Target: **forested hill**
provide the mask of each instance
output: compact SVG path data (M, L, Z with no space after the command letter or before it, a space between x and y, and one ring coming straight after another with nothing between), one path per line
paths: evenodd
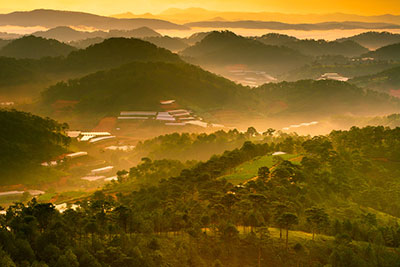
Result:
M43 118L27 113L11 110L4 110L0 109L0 149L1 153L0 162L0 183L2 184L11 181L15 184L21 182L23 178L33 176L36 171L41 168L40 164L44 161L48 161L57 156L67 151L67 146L69 143L69 139L64 133L67 125L58 123L55 121L47 118Z
M249 68L265 70L275 74L281 72L289 70L307 63L310 59L299 52L289 48L267 45L255 40L239 36L229 31L215 32L210 33L199 42L194 45L183 50L181 54L190 60L201 65L218 66L224 66L228 65L241 64L245 65Z
M205 71L198 67L184 63L146 62L134 62L118 68L89 75L81 79L59 83L47 89L42 95L43 102L46 106L58 100L69 100L78 101L76 111L92 112L107 114L117 114L122 110L153 109L158 107L160 99L176 99L181 105L195 109L206 109L226 107L241 103L241 106L250 105L254 103L248 98L252 98L247 89L226 79Z
M367 32L357 35L345 38L338 39L339 42L344 41L351 40L356 42L363 46L373 50L389 45L397 43L400 43L400 34L396 34L388 32L376 32L370 31L372 32Z
M160 99L176 99L180 104L201 112L205 112L220 108L229 108L238 112L247 109L247 119L252 117L253 113L262 114L266 117L280 117L317 120L329 116L341 114L368 115L395 113L400 110L400 101L386 94L363 89L345 82L326 80L317 81L311 80L266 84L252 90L246 88L187 63L136 62L108 71L104 71L89 75L81 79L56 84L43 92L41 106L46 107L59 100L78 101L73 110L91 114L116 115L122 110L136 109L151 110L157 108Z
M76 49L68 45L53 39L45 39L40 37L30 36L26 36L19 39L14 40L9 43L3 47L0 51L0 56L10 57L17 58L28 58L39 59L43 57L52 57L65 56Z
M165 62L180 62L182 61L179 56L165 49L156 46L148 42L139 39L129 38L111 38L105 40L101 43L90 46L88 48L76 51L68 55L68 56L63 63L72 70L83 69L108 69L122 65L133 61L152 62L156 61Z
M350 82L355 84L358 86L373 89L379 91L385 91L391 93L397 93L395 91L400 90L400 67L395 67L375 74L357 77L353 78Z
M263 103L266 109L275 116L312 118L317 119L329 115L349 113L363 115L369 114L370 115L398 112L400 108L400 101L386 94L369 90L365 90L349 83L330 80L322 80L318 81L312 80L301 80L296 82L287 82L266 84L253 90L258 99L264 99Z
M349 40L341 42L335 41L331 41L307 39L301 40L294 37L274 33L270 33L254 39L268 45L273 45L284 46L300 52L305 55L315 56L328 55L340 55L348 57L352 57L359 56L369 51L368 49L353 41Z
M43 58L39 60L29 59L16 59L0 57L0 66L9 66L0 69L1 84L0 91L5 94L15 92L10 90L9 86L20 86L23 88L31 88L32 91L24 94L31 95L44 88L31 85L40 82L49 84L54 83L62 79L86 75L91 72L119 66L134 61L154 61L181 62L180 57L163 48L159 48L148 42L137 39L115 38L110 38L100 43L90 46L85 49L72 52L67 57L49 58Z
M400 61L400 43L396 43L398 44L394 44L382 47L374 51L372 51L364 55L366 57L370 57L375 59L376 60L387 60Z

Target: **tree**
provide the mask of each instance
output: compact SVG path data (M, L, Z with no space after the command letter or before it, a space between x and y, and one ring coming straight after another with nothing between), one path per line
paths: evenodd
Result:
M258 131L253 127L249 127L246 132L246 134L250 137L254 137L259 135Z
M314 240L315 231L318 230L318 231L329 224L329 217L328 215L323 208L312 207L312 208L305 210L307 221L311 225L312 229L312 240Z
M289 229L294 225L298 224L298 218L295 214L287 212L286 212L279 216L277 220L279 225L286 229L286 240L285 245L286 243L286 250L288 247L288 243Z
M268 167L264 166L262 168L261 166L258 170L258 176L260 179L267 180L269 177L270 171Z

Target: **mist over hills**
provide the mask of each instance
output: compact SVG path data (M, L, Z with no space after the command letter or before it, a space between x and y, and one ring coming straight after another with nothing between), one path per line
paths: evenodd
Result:
M40 37L30 36L26 36L19 39L14 40L10 42L0 49L0 56L6 57L19 58L26 58L39 59L43 57L52 57L65 56L77 49L73 47L53 39L45 39Z
M289 70L300 66L310 61L308 57L290 48L266 45L255 40L239 36L229 31L213 32L209 34L199 42L192 46L187 48L181 52L181 55L194 63L204 66L208 65L221 66L221 67L229 65L242 64L252 68L267 70L273 73L279 73L284 69Z
M348 22L326 22L311 24L291 24L274 21L255 21L251 20L243 21L208 21L192 22L183 24L188 27L209 28L233 28L256 29L283 30L302 30L304 31L321 30L348 29L400 29L400 25L395 24L383 23L374 23L350 21Z
M104 116L115 116L122 110L136 109L143 110L153 110L158 108L160 99L175 99L181 104L202 114L218 109L228 109L240 112L246 109L247 119L257 114L267 118L275 119L279 118L316 120L338 114L368 115L393 113L400 111L400 101L384 94L362 89L348 83L328 80L317 81L309 80L264 85L251 90L189 64L184 63L134 62L118 68L89 75L83 78L60 83L50 87L42 94L42 106L49 106L58 101L72 101L76 103L72 109L67 109L77 114L100 114Z
M40 31L32 33L32 35L41 37L45 38L49 38L58 40L62 42L66 42L77 41L92 38L101 38L105 39L114 37L135 38L154 37L158 37L162 35L153 30L147 27L141 27L136 29L126 30L119 30L101 31L97 30L92 32L75 30L70 27L64 26L60 26L44 31Z
M362 46L354 41L349 40L341 42L333 41L317 40L309 39L301 40L290 36L279 34L274 33L270 33L259 37L254 38L263 43L268 45L272 45L285 46L298 51L306 55L316 56L327 55L341 55L349 57L358 56L369 51L368 49Z
M311 80L302 80L294 82L271 83L258 87L253 90L259 99L262 99L267 107L276 107L271 109L273 116L287 117L312 118L317 119L325 116L337 114L353 114L364 115L392 113L400 110L400 100L396 99L384 94L362 89L349 83L330 80L323 80L319 81ZM281 103L278 107L275 103Z
M369 32L368 32L349 37L337 39L337 41L341 41L350 40L354 41L360 44L361 45L374 50L379 48L385 46L397 43L400 43L400 34L396 34L387 32L377 32L371 31Z

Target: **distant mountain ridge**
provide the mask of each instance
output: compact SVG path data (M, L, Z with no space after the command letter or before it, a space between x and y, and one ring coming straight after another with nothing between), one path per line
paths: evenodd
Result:
M97 29L112 30L110 29L128 30L145 26L154 29L169 29L182 30L187 29L187 27L166 21L157 19L133 18L135 19L120 19L96 15L82 12L64 11L44 9L37 9L37 10L22 12L14 12L7 14L0 14L0 25L23 26L40 26L48 28L52 28L60 26L92 27Z
M126 30L120 30L100 31L101 30L91 32L85 31L79 31L67 26L60 26L58 27L52 28L46 31L40 31L32 33L32 35L47 38L55 39L60 41L65 42L77 41L91 38L95 38L99 37L104 39L109 38L115 37L134 38L157 37L161 36L160 34L153 30L147 27L141 27L136 29Z
M192 22L183 24L188 27L223 28L233 28L256 29L283 30L301 30L305 31L318 30L324 30L347 29L347 30L354 29L400 29L400 25L395 24L372 22L374 23L353 21L345 22L326 22L311 24L304 23L298 24L292 24L273 21L239 20L241 21L206 21Z
M139 17L146 18L156 18L163 19L177 23L186 23L196 21L214 20L218 17L228 20L234 21L245 20L278 21L288 23L317 23L329 21L349 21L372 22L379 22L395 24L400 24L400 16L398 15L385 14L385 15L366 16L351 14L339 13L317 14L291 14L275 12L232 12L209 10L202 8L193 7L184 9L176 8L170 8L158 14L152 14L148 13L142 14L133 14L129 12L121 14L113 15L113 17L120 18L135 18Z

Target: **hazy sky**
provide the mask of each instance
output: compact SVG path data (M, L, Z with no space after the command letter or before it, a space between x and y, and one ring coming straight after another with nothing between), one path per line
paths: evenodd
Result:
M0 0L0 13L8 12L18 10L28 10L42 8L46 8L81 11L84 11L106 15L125 12L129 11L138 14L147 12L158 13L166 9L173 7L183 8L190 7L200 7L208 9L223 11L265 11L291 13L331 13L335 12L350 13L364 15L371 15L391 13L392 14L400 14L400 0L335 0L331 1L327 0Z

